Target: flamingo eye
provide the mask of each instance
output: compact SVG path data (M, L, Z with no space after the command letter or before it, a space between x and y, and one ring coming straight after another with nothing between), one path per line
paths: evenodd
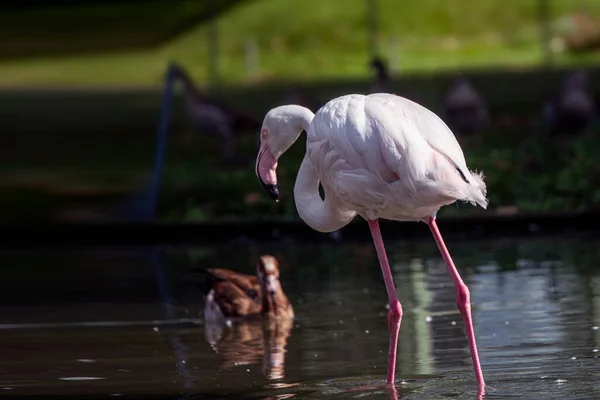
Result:
M268 133L268 129L262 129L262 132L261 132L263 136L266 136Z

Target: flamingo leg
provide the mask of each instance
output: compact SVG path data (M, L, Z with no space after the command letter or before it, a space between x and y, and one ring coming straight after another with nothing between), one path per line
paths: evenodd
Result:
M456 302L464 321L474 368L478 383L480 389L484 389L485 385L482 369L480 364L476 342L472 320L470 298L470 293L468 288L462 279L448 251L441 234L437 225L435 215L428 219L428 224L439 249L455 284L457 297Z
M388 315L388 327L390 336L388 358L388 365L387 384L393 384L395 376L395 372L398 338L402 315L403 313L401 305L397 297L396 291L391 271L387 257L379 225L378 219L368 220L369 226L380 264L389 300L390 307Z

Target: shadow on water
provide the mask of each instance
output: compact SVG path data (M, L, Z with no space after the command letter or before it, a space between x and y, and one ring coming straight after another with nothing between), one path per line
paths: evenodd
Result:
M387 243L399 296L405 310L400 333L396 392L384 387L387 347L386 294L371 243L332 246L267 243L212 247L115 249L92 248L3 251L0 256L3 268L0 283L0 340L3 356L0 360L0 393L19 395L49 394L100 397L123 397L209 399L363 398L406 399L479 398L461 318L455 304L455 289L433 244ZM545 239L453 243L451 251L471 291L474 319L482 365L490 388L484 398L591 399L600 396L598 353L600 346L600 247L596 241ZM280 259L282 284L295 308L296 318L292 326L267 326L251 324L222 329L204 325L200 314L202 299L197 268L222 267L253 274L256 258L263 253L272 253Z

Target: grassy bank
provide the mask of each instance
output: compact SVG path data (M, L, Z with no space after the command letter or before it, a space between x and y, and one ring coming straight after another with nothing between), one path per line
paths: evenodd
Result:
M159 83L166 63L174 59L189 68L193 77L204 83L208 75L207 28L201 17L206 11L192 1L168 2L156 0L145 6L133 6L124 2L120 10L113 5L99 7L92 13L89 8L79 7L54 15L31 11L8 13L2 17L5 34L11 37L11 29L22 35L36 35L52 43L83 47L88 43L101 49L104 40L107 48L113 42L131 43L130 51L61 56L48 56L0 62L0 87L47 85L121 85L154 86ZM368 75L366 0L338 0L326 2L318 0L253 0L239 2L222 12L216 20L219 31L220 54L218 63L223 81L231 83L294 79L360 78ZM452 2L433 0L406 3L393 0L378 0L377 13L380 25L378 40L380 52L388 55L393 67L403 72L492 66L525 67L538 64L543 59L539 43L538 0L456 0ZM559 32L564 16L579 9L574 2L551 1L551 17L555 33ZM558 54L555 61L559 64L583 63L597 60L596 55L576 56ZM257 47L258 69L252 73L246 70L245 54L248 44ZM63 35L47 38L43 33L49 19L61 24ZM585 9L591 16L600 16L600 0L586 1ZM165 42L159 41L178 29L186 33ZM115 21L107 37L102 17ZM189 25L192 16L200 20L193 29L186 31L180 28ZM71 35L80 26L85 34Z
M379 21L379 35L377 39L381 53L389 55L390 60L402 71L414 71L487 66L526 66L538 63L542 56L539 44L538 0L481 1L471 0L458 0L451 2L428 0L407 3L393 0L378 0L376 11ZM240 81L245 79L244 47L247 39L253 40L259 50L261 71L253 79L287 78L291 79L320 77L325 78L365 76L368 56L367 35L366 0L356 0L323 2L318 0L258 0L238 7L218 18L222 51L221 66L225 79ZM173 58L184 57L186 50L197 47L206 34L206 27L200 26L179 40L165 46L161 53ZM558 21L567 14L578 9L572 2L552 1L552 18L558 32ZM187 52L189 59L181 59L188 62L198 80L206 78L206 65L200 53L193 55ZM595 0L586 3L586 10L593 15L600 15L600 1ZM557 62L577 62L576 58L558 55Z

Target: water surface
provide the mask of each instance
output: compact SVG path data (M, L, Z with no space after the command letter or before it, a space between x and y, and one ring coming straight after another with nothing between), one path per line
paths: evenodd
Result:
M91 396L107 398L142 395L166 398L308 399L396 398L403 399L479 398L461 316L456 308L454 286L433 243L387 243L399 296L405 310L400 333L396 394L384 388L387 354L387 298L372 243L325 246L290 243L239 244L231 246L183 248L27 250L1 253L0 306L0 391L15 395L42 394ZM449 248L471 292L475 328L486 381L491 386L484 398L555 399L591 399L600 397L598 351L600 347L599 240L544 239L479 242L450 241ZM219 330L204 325L201 316L200 275L193 270L220 266L251 274L258 254L272 253L281 260L282 284L294 305L297 318L293 324L268 331L257 323Z

